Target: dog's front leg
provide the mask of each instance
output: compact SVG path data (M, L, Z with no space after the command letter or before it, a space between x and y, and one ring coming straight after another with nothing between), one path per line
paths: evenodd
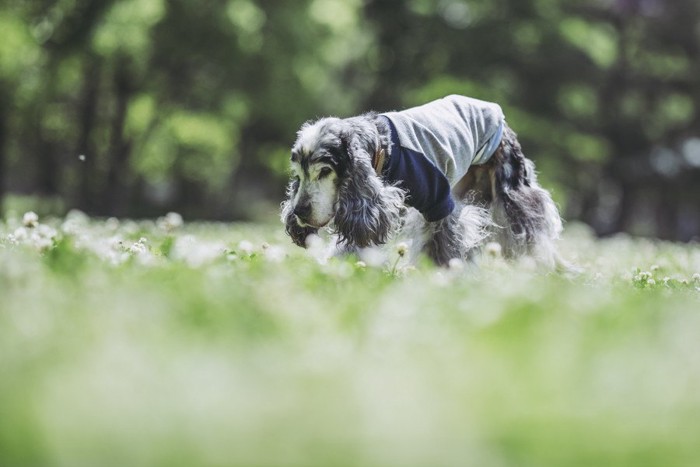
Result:
M462 261L472 261L476 259L483 243L490 234L493 224L489 211L479 205L458 203L452 213L447 217L436 222L428 222L426 225L428 237L423 251L437 264L443 266L448 266L451 260L456 259Z
M428 238L424 248L425 253L439 266L448 266L451 260L455 259L461 261L467 258L463 246L463 230L461 226L459 215L459 210L455 209L450 215L436 222L427 222L426 226Z

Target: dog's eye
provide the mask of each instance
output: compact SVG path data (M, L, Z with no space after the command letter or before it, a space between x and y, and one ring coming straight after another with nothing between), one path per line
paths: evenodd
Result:
M318 176L319 179L324 178L328 176L332 173L332 169L329 167L324 167L320 169Z

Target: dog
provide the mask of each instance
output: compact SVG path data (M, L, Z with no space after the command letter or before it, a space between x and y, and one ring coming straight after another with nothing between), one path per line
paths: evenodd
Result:
M555 243L562 230L562 223L558 210L549 193L538 185L534 163L525 157L516 134L507 124L500 105L463 96L452 95L400 112L370 113L344 119L329 117L307 122L301 127L291 151L291 178L287 190L287 197L281 206L281 218L294 244L305 247L308 236L327 226L336 236L337 251L350 252L385 243L394 236L402 235L409 238L414 259L422 252L440 266L450 265L452 261L473 261L487 242L499 242L504 258L514 258L528 254L548 268L567 268L558 254Z

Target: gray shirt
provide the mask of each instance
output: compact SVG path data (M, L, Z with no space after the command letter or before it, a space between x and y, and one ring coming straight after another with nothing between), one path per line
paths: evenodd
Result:
M451 95L446 97L420 106L397 112L390 112L382 114L392 122L396 130L399 142L401 147L421 154L430 160L445 176L452 187L467 173L469 166L482 164L488 160L499 144L505 118L501 107L497 104L457 95Z

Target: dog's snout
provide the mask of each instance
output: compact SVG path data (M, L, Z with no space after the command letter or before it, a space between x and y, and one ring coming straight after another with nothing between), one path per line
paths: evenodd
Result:
M311 205L307 203L300 203L295 206L293 213L300 220L304 221L308 220L311 213Z

